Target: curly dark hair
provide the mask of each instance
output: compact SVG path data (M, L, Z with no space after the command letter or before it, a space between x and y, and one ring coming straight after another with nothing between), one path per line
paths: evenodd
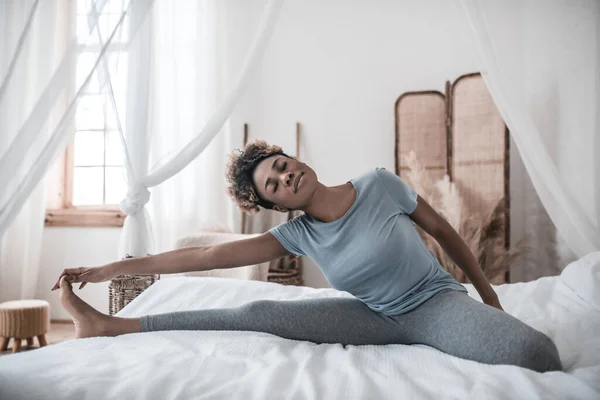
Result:
M235 203L242 211L253 214L260 211L259 205L266 209L272 209L275 204L260 197L254 186L252 179L252 175L254 170L259 163L265 159L274 155L281 155L292 159L279 146L269 145L265 140L255 140L247 144L244 151L237 149L229 156L226 177L229 185L227 191L229 195Z

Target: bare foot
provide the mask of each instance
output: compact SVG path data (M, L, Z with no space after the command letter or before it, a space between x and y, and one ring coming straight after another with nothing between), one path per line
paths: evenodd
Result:
M83 338L101 336L108 336L106 327L108 316L102 314L86 303L72 291L71 283L66 280L66 276L62 276L60 280L60 300L61 304L71 316L76 329L75 338Z

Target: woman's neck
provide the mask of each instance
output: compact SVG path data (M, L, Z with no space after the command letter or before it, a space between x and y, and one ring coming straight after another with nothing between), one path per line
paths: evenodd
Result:
M310 203L301 210L319 221L327 223L334 221L345 215L352 206L356 199L356 195L354 187L351 183L329 187L317 182L317 187L313 195Z

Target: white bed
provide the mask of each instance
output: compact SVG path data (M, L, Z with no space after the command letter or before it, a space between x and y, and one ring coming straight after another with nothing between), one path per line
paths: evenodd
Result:
M266 333L220 331L175 331L125 335L114 338L95 338L72 340L40 349L0 358L0 399L228 399L356 399L443 398L512 399L519 398L600 399L600 252L595 252L567 266L560 276L543 278L533 282L496 286L497 292L506 311L545 333L556 341L566 372L538 373L513 366L492 366L459 359L422 345L355 346L325 345L283 339ZM178 277L159 281L117 314L126 317L170 311L237 306L256 299L273 299L288 300L319 297L351 297L348 293L334 290L282 286L274 283L203 277ZM467 286L472 297L479 299L471 286Z

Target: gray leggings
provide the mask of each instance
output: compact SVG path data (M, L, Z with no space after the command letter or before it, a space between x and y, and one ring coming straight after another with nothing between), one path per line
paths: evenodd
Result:
M358 299L348 298L320 298L289 301L263 300L254 301L239 307L176 312L143 316L141 320L141 332L172 330L221 330L266 332L283 338L321 343L336 343L348 345L425 344L451 355L488 364L507 364L520 366L540 372L563 370L556 345L547 336L508 314L470 298L466 293L447 289L439 293L418 307L404 314L389 316L373 311Z

